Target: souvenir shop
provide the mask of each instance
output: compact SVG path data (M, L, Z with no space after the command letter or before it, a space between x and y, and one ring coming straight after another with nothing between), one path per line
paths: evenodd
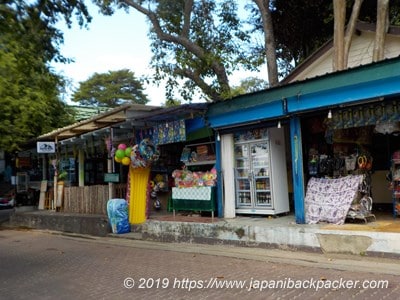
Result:
M304 177L307 184L306 205L306 218L308 223L316 223L322 221L339 224L348 221L359 219L366 222L375 220L377 216L389 216L397 214L396 209L393 172L395 167L395 158L400 148L400 102L396 99L385 99L381 98L367 104L352 106L329 110L324 115L318 114L305 115L302 121L302 126L304 165ZM321 189L327 196L321 197Z
M228 103L214 103L208 106L207 121L214 130L221 134L221 148L226 144L226 150L233 148L234 140L232 136L222 134L226 130L234 131L240 127L270 122L272 127L288 127L288 142L290 146L290 162L288 170L292 172L292 185L295 220L297 224L315 223L320 222L318 218L307 219L311 211L317 215L323 215L327 205L334 208L327 214L335 215L340 211L346 217L354 197L360 186L364 186L366 204L367 210L372 206L371 215L375 211L393 213L393 197L397 195L394 189L390 190L392 164L392 156L399 148L398 141L399 101L400 60L396 58L350 69L294 82L234 98ZM228 200L235 198L234 179L233 171L228 181L229 163L224 170L224 161L220 161L224 175L224 190L220 197L224 207L224 217L235 217L235 210L227 206ZM347 199L346 205L337 204L333 197L334 191L327 193L326 197L321 197L321 192L326 190L329 185L328 179L335 181L340 187L334 187L335 191L346 191L341 186L348 186L351 193ZM360 176L355 184L334 179L349 177L344 175ZM354 168L349 166L355 161ZM346 157L348 166L346 170Z
M129 167L127 183L128 190L135 190L135 193L130 192L129 221L133 224L138 224L144 222L149 217L184 211L207 213L213 216L216 209L215 188L217 178L214 135L213 131L205 126L203 119L199 117L190 119L161 122L150 129L137 131L135 140L137 144L127 143L119 143L114 154L114 160L121 165Z
M216 160L214 134L212 130L206 127L202 118L194 118L185 120L175 121L175 129L173 133L166 124L162 124L155 128L153 139L157 144L160 155L159 160L152 165L150 183L152 189L150 195L151 200L155 209L174 213L181 211L198 212L213 216L216 209L215 189L217 176L217 172L215 166ZM167 185L161 184L163 188L158 187L160 178L163 178Z

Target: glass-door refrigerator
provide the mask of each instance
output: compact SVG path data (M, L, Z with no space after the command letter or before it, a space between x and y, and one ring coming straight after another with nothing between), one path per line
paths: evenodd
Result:
M265 133L262 139L256 140L248 139L249 135L245 135L247 139L237 139L235 143L235 165L236 213L253 214L266 214L271 215L289 212L285 148L283 131L277 131L274 129L268 129L268 137Z

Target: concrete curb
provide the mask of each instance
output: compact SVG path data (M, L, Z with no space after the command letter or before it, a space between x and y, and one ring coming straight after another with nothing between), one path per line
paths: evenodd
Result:
M24 213L15 213L10 215L9 225L12 227L19 227L37 229L43 229L67 232L85 234L96 236L107 236L110 232L110 226L106 216L78 215L69 215L53 213L54 214L40 214L36 212L26 212Z
M334 253L351 254L361 256L373 256L395 258L400 258L400 234L387 232L351 231L327 230L319 226L291 224L273 225L258 224L248 225L237 222L198 223L180 222L168 222L149 220L145 223L133 226L133 232L141 233L143 240L148 240L164 242L183 243L212 244L216 245L220 244L229 245L297 251L304 251L318 253Z
M40 229L104 237L108 236L121 237L138 240L174 243L222 245L246 248L275 249L293 251L303 251L311 253L340 254L351 254L357 257L362 256L392 258L400 258L400 233L345 230L333 230L322 225L302 225L289 222L283 218L277 221L269 221L264 219L248 220L239 219L221 220L212 223L148 220L143 224L131 226L132 232L128 234L116 235L111 235L111 229L107 217L102 215L65 214L56 212L37 212L14 213L10 217L10 221L7 227Z

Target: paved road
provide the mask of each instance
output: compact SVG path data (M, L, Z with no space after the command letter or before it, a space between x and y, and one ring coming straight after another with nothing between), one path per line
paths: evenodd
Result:
M29 231L2 229L0 233L0 299L174 299L369 299L400 299L399 266L397 261L367 258L329 257L322 255L272 250L200 245L155 243L119 238L101 238L85 236L70 236L40 231ZM360 287L364 284L371 286L384 285L380 288ZM353 288L346 288L346 285L358 285Z

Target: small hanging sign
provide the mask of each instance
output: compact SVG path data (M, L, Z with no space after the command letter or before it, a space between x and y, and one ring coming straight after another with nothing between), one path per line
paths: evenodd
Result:
M117 173L105 173L104 176L104 182L115 183L119 183L119 174Z
M37 153L55 153L55 148L56 150L55 143L55 142L37 142Z

